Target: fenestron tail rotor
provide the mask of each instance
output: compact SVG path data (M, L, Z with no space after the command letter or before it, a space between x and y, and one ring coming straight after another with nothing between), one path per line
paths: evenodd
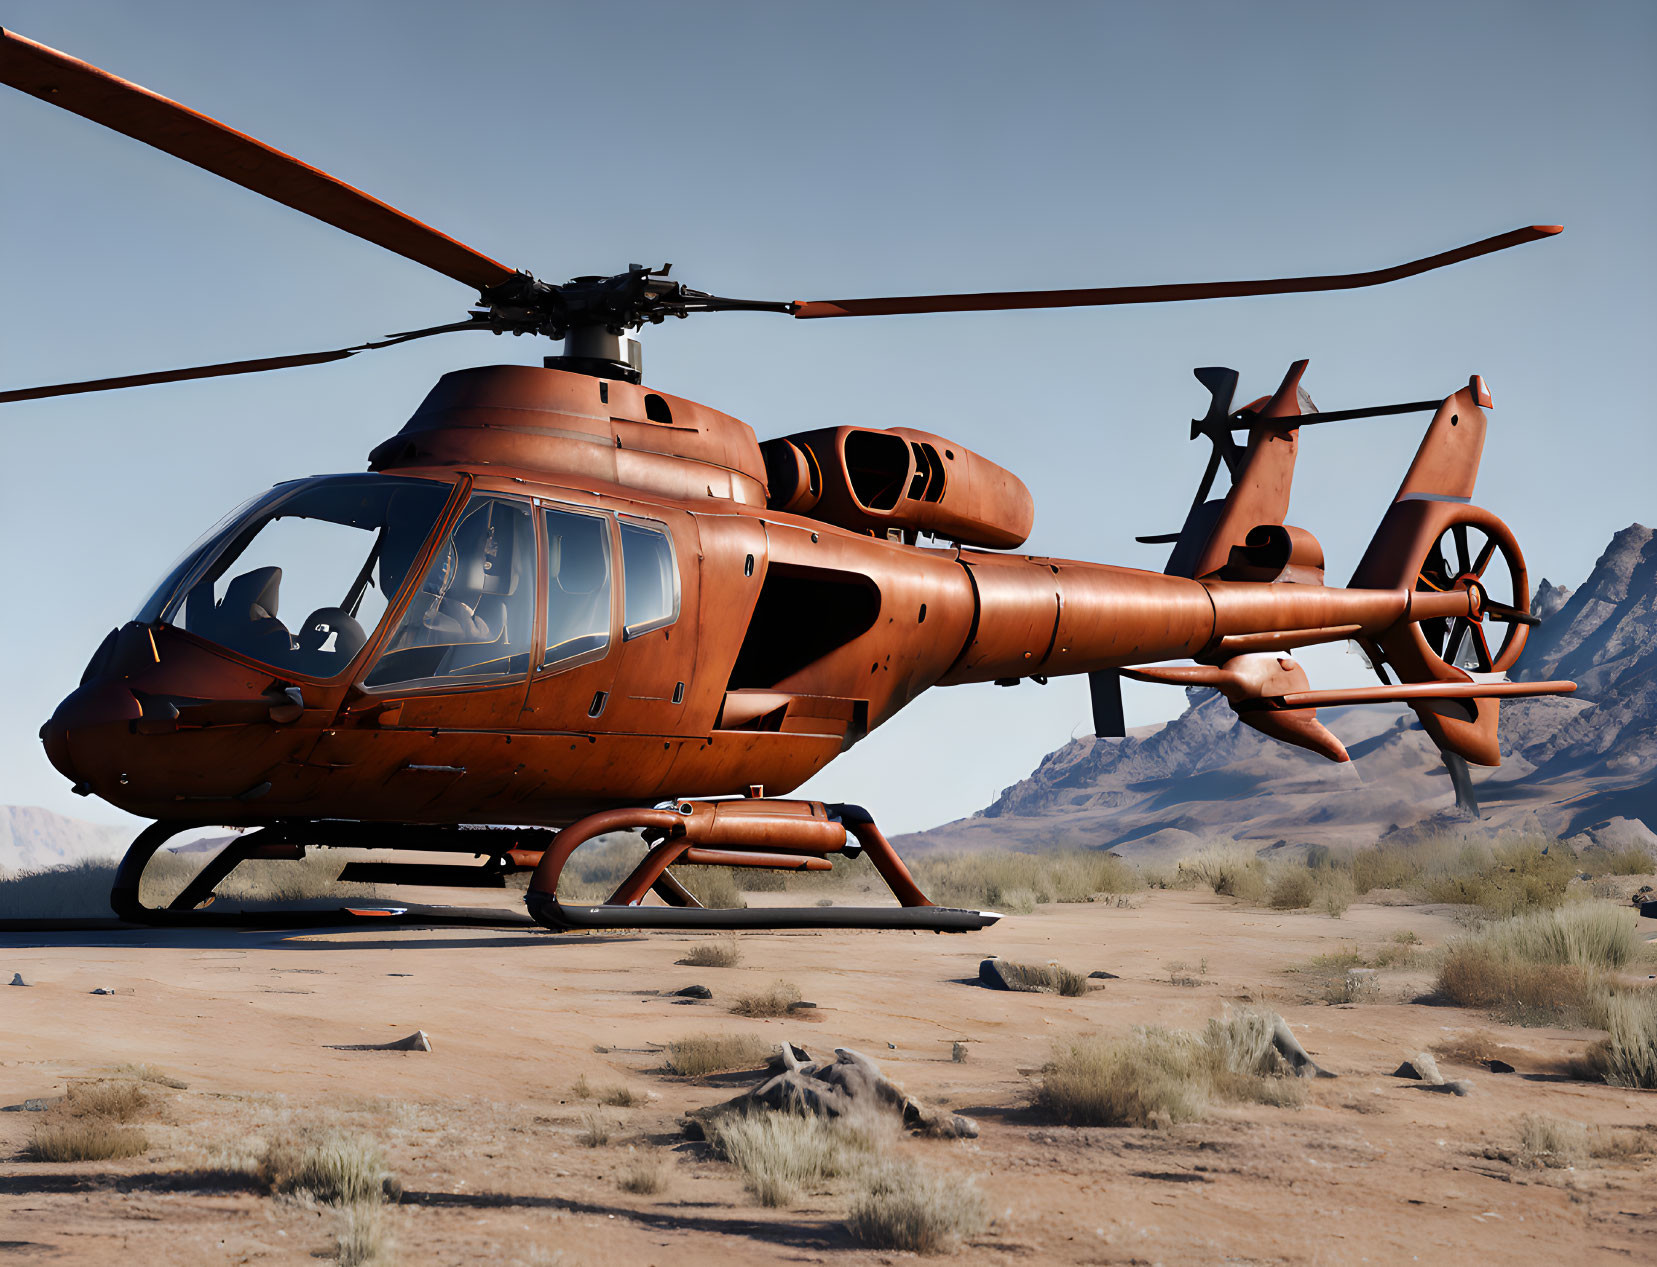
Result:
M668 270L634 266L611 277L585 276L557 285L511 268L315 167L159 94L10 31L0 30L0 82L114 130L477 289L480 307L470 319L417 332L413 337L469 328L566 339L565 367L635 379L639 368L624 353L624 332L671 318L716 311L761 311L803 319L1122 305L1350 289L1384 284L1557 234L1560 226L1528 226L1398 265L1364 272L1259 280L806 301L734 299L695 290L668 278ZM0 393L0 403L325 363L408 339L395 337L324 352L261 358Z

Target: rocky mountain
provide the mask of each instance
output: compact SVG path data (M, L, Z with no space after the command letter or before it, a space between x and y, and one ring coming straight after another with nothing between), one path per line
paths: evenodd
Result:
M1124 739L1081 737L1050 754L1028 778L1008 788L980 814L899 841L906 850L995 847L1031 849L1064 845L1113 848L1127 856L1167 860L1225 841L1288 849L1315 844L1358 845L1392 833L1443 824L1471 825L1456 809L1449 779L1438 753L1404 706L1323 710L1319 715L1347 746L1354 760L1341 766L1268 739L1240 723L1216 693L1193 689L1185 713L1167 724L1137 729ZM1530 679L1569 678L1580 683L1577 695L1504 702L1501 713L1502 767L1473 771L1484 822L1491 829L1534 828L1553 833L1646 838L1657 825L1657 532L1637 524L1617 533L1583 585L1572 591L1543 580L1532 603L1544 623L1534 630L1516 676Z
M132 828L89 823L37 807L23 806L0 806L0 871L34 869L94 857L113 857L123 852L135 834Z

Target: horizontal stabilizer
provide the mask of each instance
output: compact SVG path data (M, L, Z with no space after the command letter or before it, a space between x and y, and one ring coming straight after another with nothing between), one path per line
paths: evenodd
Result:
M1440 682L1297 692L1276 696L1239 701L1235 706L1238 712L1257 710L1287 710L1438 699L1483 699L1571 694L1576 690L1576 683L1567 681L1519 682L1470 682Z

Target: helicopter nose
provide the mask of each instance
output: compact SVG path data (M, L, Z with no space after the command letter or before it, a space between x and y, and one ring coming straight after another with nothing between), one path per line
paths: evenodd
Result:
M53 766L78 786L85 782L74 763L71 739L75 734L135 720L142 716L142 710L136 698L123 686L107 679L96 679L80 687L61 702L50 720L42 726L40 734L46 753Z

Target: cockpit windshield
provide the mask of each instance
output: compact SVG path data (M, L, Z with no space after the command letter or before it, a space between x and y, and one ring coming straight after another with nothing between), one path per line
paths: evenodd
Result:
M328 476L281 486L249 507L239 521L212 535L199 552L171 574L142 612L227 648L287 671L327 678L343 671L377 626L430 533L450 493L450 485L381 475Z

